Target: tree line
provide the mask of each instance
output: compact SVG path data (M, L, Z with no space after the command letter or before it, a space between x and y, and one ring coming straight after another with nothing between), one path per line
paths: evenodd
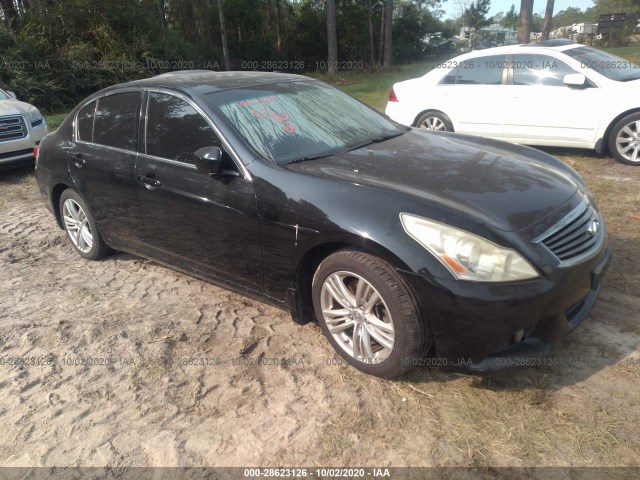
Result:
M447 23L441 20L440 0L239 0L0 0L0 85L15 91L20 97L51 111L67 108L91 92L115 83L177 69L244 70L277 70L301 73L312 70L336 71L349 68L372 69L421 60L437 48L424 43L424 38L427 33L445 31L448 38L455 33Z
M96 90L116 83L178 69L238 70L274 70L300 73L317 70L335 74L338 70L390 68L394 64L421 61L454 45L450 40L463 26L479 29L493 22L518 30L519 43L529 43L529 31L543 31L543 38L547 38L551 29L580 21L596 21L600 13L630 12L627 19L633 23L640 17L640 0L595 0L595 6L584 12L572 7L553 16L554 0L546 0L545 17L533 12L533 0L521 0L519 12L513 4L510 10L489 18L490 0L454 0L458 18L443 20L442 0L0 0L0 86L15 91L19 97L49 111L65 109Z
M488 16L490 5L490 0L454 0L459 9L458 22L473 30L477 30L492 23L497 23L506 28L517 30L518 43L530 43L530 32L541 32L540 40L548 40L552 30L578 23L597 23L601 15L619 13L626 13L626 24L621 36L627 37L637 30L636 26L640 20L640 0L594 0L594 5L584 10L576 7L569 7L554 14L555 0L545 0L545 7L541 14L534 11L534 0L520 0L520 7L518 11L514 3L507 12L500 12L492 17Z

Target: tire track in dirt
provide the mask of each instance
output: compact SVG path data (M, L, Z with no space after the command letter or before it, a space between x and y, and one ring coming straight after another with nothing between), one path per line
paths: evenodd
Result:
M638 369L624 368L623 358L639 356L638 298L619 294L605 284L602 301L582 328L564 342L559 359L609 354L602 367L563 364L554 368L530 369L484 378L461 376L439 370L417 369L395 382L373 379L341 364L315 325L295 326L287 313L121 252L101 262L87 262L75 254L51 215L45 210L32 179L2 184L0 195L11 197L0 211L0 357L36 361L0 365L0 456L3 465L236 465L434 465L631 464L638 456L637 432L639 428ZM611 435L618 444L615 448L594 441ZM542 430L546 442L534 443L530 437Z

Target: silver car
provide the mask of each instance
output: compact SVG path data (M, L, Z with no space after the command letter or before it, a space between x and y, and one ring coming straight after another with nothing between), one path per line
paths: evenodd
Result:
M0 89L0 169L34 161L34 149L48 132L48 127L44 118L37 108L27 103L17 100L14 93Z

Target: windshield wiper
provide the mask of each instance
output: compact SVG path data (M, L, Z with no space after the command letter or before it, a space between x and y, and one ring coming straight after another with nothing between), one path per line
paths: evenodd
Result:
M284 163L289 164L293 164L323 158L341 153L348 151L353 151L371 144L376 143L380 143L389 139L397 137L403 134L410 129L408 128L399 132L395 132L391 134L386 135L377 137L370 139L363 143L349 146L344 150L333 151L325 153L315 155L311 155L292 160Z
M356 150L375 143L380 143L385 141L399 136L404 134L408 130L403 130L403 131L390 134L373 138L359 144L354 145L349 147L347 151L351 151Z
M284 163L288 164L292 164L299 163L306 161L314 160L327 157L333 155L333 153L325 153L327 154L323 154L311 155L295 159Z

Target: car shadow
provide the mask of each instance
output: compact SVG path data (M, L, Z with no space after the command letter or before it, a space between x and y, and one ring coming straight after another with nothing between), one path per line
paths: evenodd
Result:
M34 163L35 162L31 161L26 164L15 166L6 166L4 167L0 166L0 183L7 184L11 184L20 183L24 181L29 177L34 175Z
M610 243L613 247L614 253L609 269L603 280L603 286L597 304L584 321L562 341L553 355L544 365L516 367L498 371L482 373L443 367L416 367L399 379L413 384L439 382L449 382L462 376L472 378L472 386L479 389L500 390L521 390L535 388L546 390L558 390L581 382L609 367L631 370L640 375L640 361L629 357L640 348L640 325L637 321L640 316L640 283L637 279L637 273L640 263L637 253L640 249L640 240L610 235Z
M608 159L614 161L610 154L600 154L591 149L570 148L558 147L535 146L535 148L555 157L583 157L595 159Z

